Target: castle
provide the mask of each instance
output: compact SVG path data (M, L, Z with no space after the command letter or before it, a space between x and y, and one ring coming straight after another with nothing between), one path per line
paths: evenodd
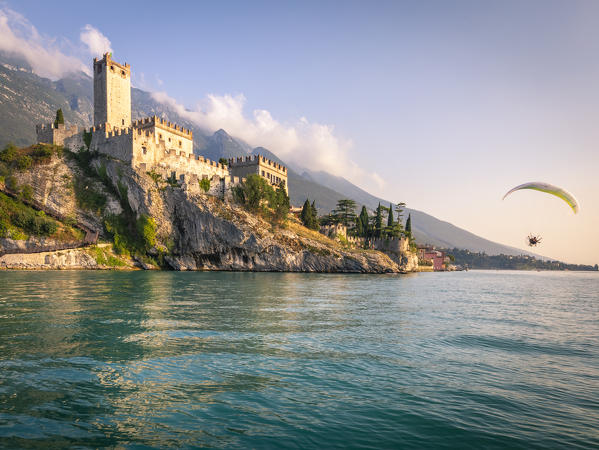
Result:
M131 121L131 70L129 64L121 64L113 60L111 53L105 53L102 59L93 58L93 71L94 124L90 130L91 138L89 149L130 164L133 169L143 172L153 171L167 177L175 177L179 182L190 184L204 178L210 179L215 192L223 193L230 187L251 174L258 174L266 180L275 188L282 184L288 194L287 168L260 155L254 155L229 159L226 165L193 154L193 132L156 116ZM66 128L64 124L37 125L38 142L64 145L78 149L83 137L76 126Z

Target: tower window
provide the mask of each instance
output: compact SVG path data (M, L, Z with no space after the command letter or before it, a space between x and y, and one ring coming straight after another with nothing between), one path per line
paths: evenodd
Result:
M145 156L147 153L147 149L146 147L142 147L142 152Z
M122 119L122 125L126 124L125 123L124 119Z
M125 71L123 70L121 70L121 73L124 77L125 75Z
M183 146L182 145L182 143L180 140L179 142L179 147Z
M114 71L114 66L112 66L110 67L111 71Z

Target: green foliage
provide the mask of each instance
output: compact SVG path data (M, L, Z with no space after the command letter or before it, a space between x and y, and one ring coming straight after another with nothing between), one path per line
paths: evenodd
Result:
M382 214L382 207L380 203L379 204L377 208L376 213L376 214L374 218L374 235L377 239L382 237L382 221L383 223Z
M278 223L282 222L286 220L289 212L290 206L290 201L282 182L278 187L274 194L269 202L269 206L272 208L273 214L273 220Z
M160 182L164 181L163 180L162 175L154 171L154 169L151 170L153 171L146 172L149 177L154 181L157 188L160 186Z
M369 220L369 216L365 206L362 207L359 217L358 215L356 230L357 229L356 235L367 238L370 234Z
M62 109L59 108L56 113L56 117L54 123L54 124L56 128L58 124L64 124L64 118Z
M272 187L265 179L256 174L252 174L244 181L240 185L233 187L233 196L236 202L240 203L248 210L254 213L259 213L275 222L281 222L286 220L289 210L290 202L282 182L275 191Z
M387 226L390 230L393 229L394 225L393 214L393 208L392 204L390 204L388 210L388 215Z
M6 163L10 163L14 162L17 158L18 156L17 147L15 146L11 143L10 143L6 145L6 146L0 153L0 161L2 161Z
M227 158L222 157L220 158L219 159L218 163L223 165L228 166L229 162Z
M262 200L270 201L274 194L274 191L265 179L256 174L252 174L247 177L246 180L239 185L236 196L239 201L250 211L257 212L263 208Z
M137 228L138 234L141 240L142 249L147 251L156 245L156 224L155 220L147 215L142 214L137 221Z
M303 225L308 228L316 230L319 228L319 222L317 217L315 213L315 206L314 201L311 205L307 198L304 204L300 215L300 219Z
M341 223L347 227L351 229L354 225L356 220L355 208L356 210L356 201L349 199L342 199L337 201L337 207L333 211L333 215L336 219L338 223Z
M23 231L17 236L22 238L23 232L39 236L49 236L54 234L58 228L58 222L53 219L47 217L42 213L16 200L11 198L4 194L0 193L0 235L6 236L12 228L17 228ZM11 237L15 238L15 233L13 232Z
M19 187L18 182L15 176L11 175L5 178L5 186L10 190L14 192L17 192Z
M528 270L571 270L580 271L595 270L594 266L588 265L569 264L557 261L541 260L531 256L525 255L516 256L508 255L488 255L485 253L476 253L461 249L455 248L449 251L454 258L454 264L473 269Z
M17 160L17 169L23 171L29 169L32 165L33 164L33 160L30 156L22 155L24 156L20 156Z
M24 199L30 202L33 198L33 190L32 186L28 185L22 185L20 191L20 196Z
M87 181L82 177L76 177L73 185L76 203L80 208L100 214L102 214L105 208L107 201L106 195L103 194L95 190L93 185Z
M207 193L210 189L211 185L211 183L209 178L201 178L203 179L199 180L199 185L202 190Z
M103 248L95 246L90 251L92 255L98 264L110 267L121 267L126 266L126 263L120 259L110 254L110 252Z

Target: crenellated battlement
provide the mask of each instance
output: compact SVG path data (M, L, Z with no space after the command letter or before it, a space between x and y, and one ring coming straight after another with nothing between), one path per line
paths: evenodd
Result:
M285 166L271 160L261 155L257 154L258 155L251 155L243 157L229 158L229 167L241 167L253 165L257 164L262 165L268 166L271 168L279 171L285 173L287 172L287 168Z
M144 129L154 127L159 128L185 138L189 139L193 139L193 132L190 130L161 118L155 115L153 116L133 121L133 127L138 128Z

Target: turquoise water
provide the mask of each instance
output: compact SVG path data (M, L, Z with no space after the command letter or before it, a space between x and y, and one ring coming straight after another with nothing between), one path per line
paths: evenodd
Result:
M473 272L435 273L406 276L141 272L0 272L0 447L143 448L147 447L308 448L360 447L385 448L599 448L599 276L595 273Z

